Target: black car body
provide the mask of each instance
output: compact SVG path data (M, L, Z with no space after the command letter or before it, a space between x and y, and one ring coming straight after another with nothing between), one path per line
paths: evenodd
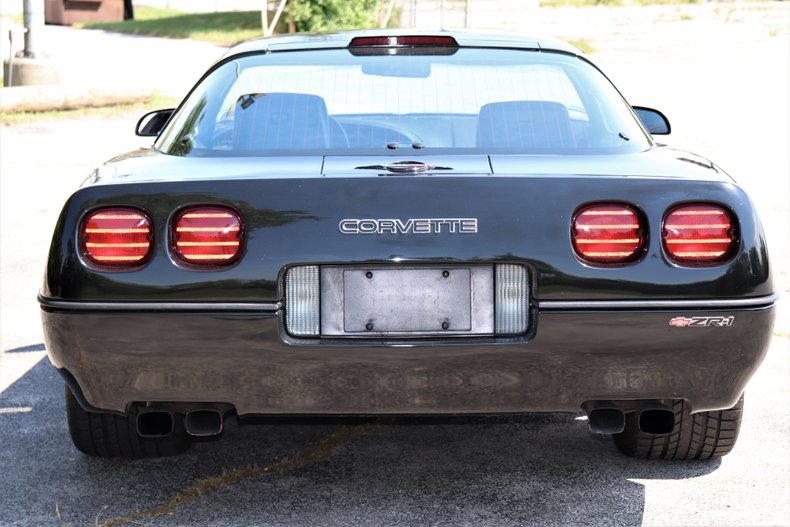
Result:
M749 198L725 172L704 158L656 144L649 132L669 133L669 122L657 111L631 108L588 60L564 43L507 36L389 31L270 38L236 46L208 72L176 111L155 112L140 122L138 133L158 136L154 147L117 157L98 169L66 203L55 231L40 300L49 357L65 378L71 433L78 447L89 454L131 456L176 453L188 443L188 435L219 435L226 413L275 415L468 414L585 411L593 431L613 434L621 451L639 457L697 458L723 455L735 444L744 388L768 349L776 300L763 230ZM89 432L122 426L129 436L123 440Z

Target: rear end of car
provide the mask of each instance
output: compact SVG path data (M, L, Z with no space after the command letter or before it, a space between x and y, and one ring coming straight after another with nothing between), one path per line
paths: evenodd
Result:
M128 154L105 165L67 202L56 229L41 297L48 352L68 384L75 442L90 454L135 456L174 453L188 443L184 437L219 435L225 415L475 414L585 411L594 432L613 433L622 452L641 457L698 458L725 454L736 440L724 422L736 419L745 385L761 362L770 338L775 298L762 228L747 196L717 167L690 154L657 147L618 93L595 68L563 45L518 39L505 43L468 36L364 34L273 40L263 48L244 44L211 70L177 110L152 149ZM119 421L137 445L120 448L113 441L78 438L88 428L116 426ZM719 422L715 445L705 439L709 419Z

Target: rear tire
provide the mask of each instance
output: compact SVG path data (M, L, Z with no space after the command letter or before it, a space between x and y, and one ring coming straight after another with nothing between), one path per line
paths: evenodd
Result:
M612 435L616 448L627 456L644 459L690 460L707 460L724 456L730 452L736 443L742 419L744 399L742 394L737 403L731 409L690 414L688 403L682 400L675 401L672 406L675 417L675 429L671 434L661 435L644 434L639 429L638 414L634 412L626 415L625 431Z
M171 435L159 438L143 438L137 432L136 422L138 410L134 409L126 416L86 411L79 404L70 389L66 386L65 397L68 426L72 441L77 449L87 455L107 458L116 457L135 459L171 456L184 452L190 446L190 440L183 426L183 417L178 414L174 415L174 429Z

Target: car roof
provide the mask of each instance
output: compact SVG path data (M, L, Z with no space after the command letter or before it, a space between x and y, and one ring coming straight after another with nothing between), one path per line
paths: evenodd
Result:
M343 31L314 34L289 34L251 40L232 47L223 58L241 54L258 52L304 50L348 47L354 37L441 36L454 38L460 47L480 47L524 49L556 51L579 55L583 54L580 50L567 42L547 37L506 33L483 33L460 30L448 30L381 29L377 30Z

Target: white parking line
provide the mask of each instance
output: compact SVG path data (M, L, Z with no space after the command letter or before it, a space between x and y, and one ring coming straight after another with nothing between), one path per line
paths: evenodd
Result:
M0 407L0 415L5 414L30 413L32 412L32 407Z

